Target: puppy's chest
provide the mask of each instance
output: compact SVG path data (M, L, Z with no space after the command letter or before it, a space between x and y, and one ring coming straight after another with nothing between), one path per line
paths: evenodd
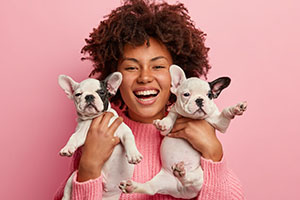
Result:
M192 165L192 167L195 167L199 165L200 161L200 155L187 141L183 139L166 137L162 142L160 152L161 150L161 157L163 164L164 167L169 167L176 163L183 161L188 165Z

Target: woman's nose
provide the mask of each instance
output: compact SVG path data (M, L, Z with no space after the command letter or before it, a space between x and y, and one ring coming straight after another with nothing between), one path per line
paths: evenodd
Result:
M140 72L138 79L137 78L138 83L148 83L152 81L153 79L153 75L151 71L152 70L146 69L142 69Z

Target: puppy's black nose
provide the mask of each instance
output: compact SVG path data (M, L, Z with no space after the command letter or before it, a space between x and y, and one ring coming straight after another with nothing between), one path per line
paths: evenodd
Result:
M93 102L93 101L95 97L92 95L89 95L85 96L85 98L87 103Z
M195 100L197 106L200 108L203 106L203 99L199 98Z

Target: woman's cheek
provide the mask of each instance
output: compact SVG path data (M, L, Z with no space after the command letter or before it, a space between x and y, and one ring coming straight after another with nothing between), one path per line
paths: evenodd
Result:
M161 86L161 87L165 88L169 88L170 90L171 82L171 78L169 72L165 73L161 73L157 74L157 80L159 80L159 82Z

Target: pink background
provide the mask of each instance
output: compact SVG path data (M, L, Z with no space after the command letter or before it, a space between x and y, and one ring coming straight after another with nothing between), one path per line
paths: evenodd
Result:
M299 0L272 0L265 1L257 0L247 1L233 0L221 1L217 0L203 1L184 0L196 25L207 33L207 45L211 47L210 60L213 67L208 77L210 81L220 76L227 75L232 78L232 85L223 92L217 102L220 108L245 100L250 104L244 116L234 119L226 135L220 135L229 165L241 179L248 199L263 200L300 199L299 187L300 183L299 128L299 81L300 23ZM78 81L86 78L91 70L91 62L81 62L80 50L84 43L84 39L109 11L120 4L120 0L113 0L109 3L93 0L85 1L63 0L44 1L32 0L23 1L1 1L0 8L1 35L0 39L1 93L1 154L0 177L1 199L29 199L33 200L50 199L58 186L67 175L71 159L59 157L58 152L65 143L75 127L75 112L74 107L57 84L58 74L68 74Z

